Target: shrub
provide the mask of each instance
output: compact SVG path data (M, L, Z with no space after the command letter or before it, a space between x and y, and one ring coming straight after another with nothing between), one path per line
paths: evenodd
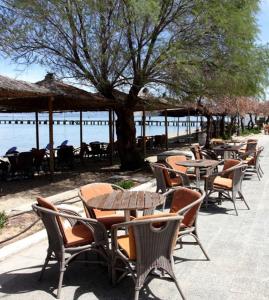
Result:
M0 229L4 228L4 227L8 220L8 216L6 215L5 211L1 211L3 212L0 212Z
M261 130L259 128L255 128L251 129L246 129L243 131L242 131L241 135L246 136L244 135L257 134L261 133Z
M133 187L134 186L134 182L130 180L123 180L121 181L116 183L116 185L117 185L124 189L129 189Z

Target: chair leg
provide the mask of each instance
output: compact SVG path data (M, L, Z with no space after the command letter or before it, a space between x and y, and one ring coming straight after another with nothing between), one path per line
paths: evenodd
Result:
M175 276L174 276L173 280L174 280L176 286L183 300L187 300L186 299L181 289L177 280Z
M57 299L60 299L62 286L63 279L65 270L66 270L65 266L65 262L63 261L61 262L60 263L60 271L59 280L57 294Z
M236 214L237 217L238 215L238 213L235 202L236 200L236 193L232 192L232 195L231 199L233 203Z
M248 209L249 211L250 209L250 208L245 199L245 198L241 192L240 191L238 192L240 197L245 204Z
M259 165L258 169L260 170L263 175L264 173L262 169L261 165Z
M49 261L51 257L52 252L53 251L49 250L47 251L47 255L43 266L38 280L41 281L43 277L45 271Z
M200 248L207 259L209 262L210 260L210 259L202 245L199 239L195 234L192 233L189 235L193 236Z
M139 289L139 287L135 287L135 291L134 300L139 300L140 287Z
M261 179L261 177L257 169L255 169L255 174L256 172L259 182Z

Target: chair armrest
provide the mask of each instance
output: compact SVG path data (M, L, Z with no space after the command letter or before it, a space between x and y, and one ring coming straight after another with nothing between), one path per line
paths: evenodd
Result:
M203 196L192 203L184 207L177 212L180 215L184 216L191 208L200 203L203 201L205 194L204 192L203 195Z
M33 204L32 207L34 211L38 214L38 210L42 212L43 211L55 216L55 217L59 217L67 219L68 221L73 223L77 223L77 222L85 225L92 232L94 239L95 243L98 245L106 245L108 248L108 238L106 229L104 225L100 222L99 222L95 219L88 218L75 215L68 214L51 210L52 209L48 209L35 205L37 204Z
M239 154L239 158L242 160L246 160L245 159L250 156L254 156L256 152L255 150L251 150L249 151L244 153L240 155Z

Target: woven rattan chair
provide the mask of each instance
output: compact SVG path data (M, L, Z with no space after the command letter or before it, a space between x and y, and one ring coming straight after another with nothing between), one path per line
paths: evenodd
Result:
M262 178L264 173L261 167L260 160L260 156L262 152L264 149L265 148L261 146L255 151L250 151L247 153L241 156L241 159L242 157L244 163L248 165L248 169L251 169L256 173L259 180Z
M130 273L135 283L135 294L134 299L139 300L139 293L151 271L156 269L160 269L168 274L175 283L183 299L185 299L175 276L173 269L174 262L172 256L179 226L183 217L175 214L161 214L159 215L140 217L132 221L112 226L112 280L114 284L117 283L128 274ZM119 236L118 228L129 228L129 235ZM121 276L117 277L117 272L121 272Z
M175 171L180 172L186 174L189 178L190 179L195 179L196 177L196 175L195 174L190 172L190 173L187 172L189 168L190 171L190 168L183 166L177 165L178 162L183 162L187 160L186 156L184 155L172 155L174 156L169 156L166 158L166 162L169 167Z
M172 191L170 191L165 195L172 194L172 200L170 209L170 213L176 213L184 216L178 234L177 241L181 244L190 244L190 242L182 242L183 237L188 235L192 236L195 240L195 244L199 245L207 260L211 260L210 259L202 245L198 237L197 228L197 224L198 214L202 203L205 196L205 192L203 192L199 189L194 187L179 187Z
M239 154L243 154L248 153L252 151L256 151L258 141L256 140L258 139L248 139L246 144L241 148L240 147Z
M207 149L202 149L200 145L196 144L193 144L190 149L194 155L195 159L197 160L206 159L210 159L217 160L218 158L216 154L211 150Z
M102 257L104 261L93 261L85 260L82 262L107 264L109 271L110 269L108 257L109 256L108 239L106 230L103 224L94 219L82 218L75 212L64 209L59 210L58 208L44 198L37 198L38 205L36 204L32 205L33 209L42 220L47 232L48 240L48 246L47 255L40 276L40 281L50 260L56 260L59 265L60 272L57 295L57 298L60 298L63 279L66 268L72 261L78 261L77 256L86 252L93 252L97 254L99 258Z
M174 187L181 186L189 186L190 184L189 178L186 174L179 171L176 171L160 163L150 163L150 166L154 175L156 179L156 192L166 193L168 190Z
M100 222L104 224L107 229L110 230L112 225L115 224L120 223L125 221L125 217L120 215L116 215L116 211L112 210L105 210L107 211L90 208L87 204L88 201L93 198L101 195L108 194L113 192L113 188L114 189L124 190L122 188L116 185L107 183L91 183L80 187L79 194L80 199L82 200L85 212L87 217L96 219Z
M223 199L232 201L235 209L236 215L239 215L235 203L238 195L240 199L244 202L247 208L250 209L243 195L242 190L242 182L247 165L238 160L230 159L224 161L224 167L222 171L217 173L212 174L207 177L205 183L206 196L205 201L207 206L208 200L211 194L218 192L219 194L220 204Z

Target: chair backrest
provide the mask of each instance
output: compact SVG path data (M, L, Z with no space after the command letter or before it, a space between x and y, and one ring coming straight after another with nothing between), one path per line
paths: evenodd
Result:
M170 259L175 245L176 239L178 233L178 229L181 221L183 217L173 214L159 214L161 215L147 216L142 217L136 219L131 222L132 224L129 228L130 246L134 251L130 254L130 259L135 258L138 265L142 264L144 268L151 270L156 267L160 267L160 263L163 257Z
M100 142L91 142L90 144L91 150L93 155L97 155L101 153L101 146Z
M246 152L253 151L255 151L257 146L257 140L255 139L248 139L246 147Z
M232 177L231 175L232 181L232 188L233 192L239 191L241 190L241 186L245 171L248 165L240 163L240 164L235 166L232 172Z
M11 147L11 148L7 150L5 154L8 155L9 154L20 153L17 151L17 147L13 146L15 147Z
M166 136L164 135L155 135L154 138L154 146L157 147L159 146L160 147L164 146L166 142Z
M34 162L34 166L39 168L42 163L46 153L46 149L35 149L33 148L32 150Z
M61 163L67 164L71 164L73 162L74 158L74 147L72 146L62 146L58 149L57 153L58 161Z
M173 169L180 172L185 173L187 172L187 167L177 165L178 162L186 161L187 159L185 155L177 155L173 156L168 156L166 159L166 163Z
M81 145L79 153L80 158L82 158L86 155L90 154L90 152L88 146L85 142L82 142Z
M227 171L226 170L240 164L241 163L240 160L232 159L228 159L224 160L224 162L223 171ZM231 179L233 176L232 170L231 172L228 172L222 177L229 178Z
M33 153L29 151L30 152L23 152L19 153L17 161L17 170L26 171L31 171L31 170L33 167L34 160Z
M66 220L50 212L50 211L55 212L59 212L56 206L46 199L38 196L37 201L38 205L32 205L33 209L40 217L42 221L47 232L49 242L50 246L54 251L57 257L58 251L61 251L63 245L67 242L67 238L65 234L65 230L71 227L70 223ZM46 208L44 209L41 208Z
M260 161L260 156L262 152L264 149L264 147L262 146L260 146L257 151L256 151L254 155L254 159L253 164L255 165L256 169L259 167Z
M170 187L171 185L170 180L171 182L170 177L168 171L162 168L162 167L166 167L162 164L158 163L150 163L150 166L154 176L156 180L156 192L157 192L161 191L162 193L166 192L167 188L167 186Z
M111 210L109 211L103 211L96 209L92 209L87 206L87 202L94 198L95 197L103 195L112 193L113 191L113 185L112 185L108 183L92 183L80 187L79 194L80 198L82 199L85 211L87 217L96 218L107 215L115 214L116 212Z
M177 213L183 211L184 218L183 218L182 222L185 226L190 227L195 225L197 218L199 210L205 195L199 190L195 188L189 189L191 188L180 187L174 191L170 210L170 213ZM186 211L183 210L185 209L186 207Z

